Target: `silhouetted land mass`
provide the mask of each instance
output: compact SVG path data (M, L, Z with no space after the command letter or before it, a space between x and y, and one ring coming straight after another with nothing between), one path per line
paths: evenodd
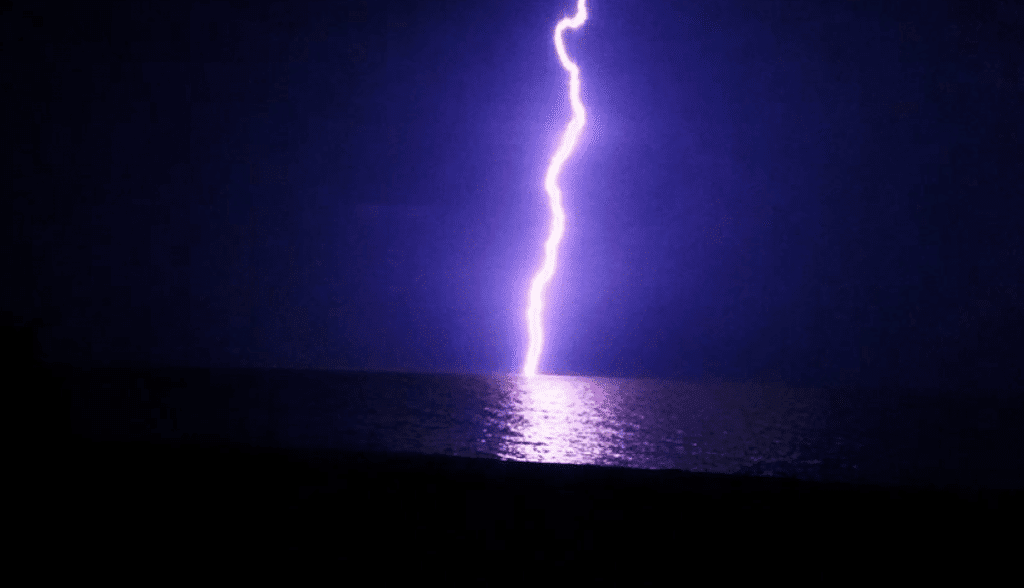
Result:
M6 346L8 358L12 365L19 369L39 367L40 359L39 329L42 325L42 321L38 319L27 321L18 319L9 315L4 317L4 339L8 342Z
M445 456L268 450L207 444L181 445L79 441L73 446L66 474L69 516L73 529L112 529L110 546L131 550L192 553L218 549L220 542L242 549L299 556L328 555L342 562L383 553L431 558L485 554L579 562L603 554L617 559L714 543L730 549L777 549L780 539L799 551L829 543L835 548L868 539L883 551L911 544L916 549L965 540L992 542L1000 530L1019 522L1020 492L963 493L849 486L754 477L515 462Z

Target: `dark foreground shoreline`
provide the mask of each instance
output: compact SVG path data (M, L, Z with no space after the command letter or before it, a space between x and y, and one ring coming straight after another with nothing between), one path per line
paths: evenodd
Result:
M173 553L230 548L252 554L311 557L326 556L354 561L380 553L428 558L472 555L574 561L638 556L651 551L717 546L741 552L840 548L869 541L873 549L897 550L931 544L947 549L954 545L1002 544L1003 532L1016 533L1022 493L1014 491L915 490L674 471L543 464L444 456L266 449L222 444L191 444L78 438L69 447L65 483L70 528L87 534L103 528L122 550Z

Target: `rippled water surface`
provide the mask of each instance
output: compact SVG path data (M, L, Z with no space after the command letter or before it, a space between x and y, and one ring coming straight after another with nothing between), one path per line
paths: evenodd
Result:
M92 389L128 390L132 433L167 438L218 438L252 445L394 451L531 461L797 477L801 479L908 485L1022 487L1021 444L1018 434L1022 411L1019 401L991 401L889 393L790 388L781 384L734 383L719 381L687 382L567 376L479 376L311 372L265 370L168 370L93 378ZM117 409L95 394L80 403L81 422L110 422L93 416Z

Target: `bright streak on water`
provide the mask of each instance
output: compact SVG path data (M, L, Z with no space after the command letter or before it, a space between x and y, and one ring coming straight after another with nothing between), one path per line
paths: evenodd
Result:
M497 455L508 458L537 462L560 463L601 463L615 460L619 455L617 449L620 433L608 423L615 423L613 403L606 400L616 398L617 391L613 380L605 379L547 375L536 375L518 380L511 379L500 383L506 387L503 391L517 417L514 421L515 443L504 443Z
M545 258L542 267L532 280L527 313L529 344L523 374L527 376L536 376L544 339L542 320L543 300L543 290L554 274L558 249L565 227L565 214L562 204L562 195L557 183L558 176L563 165L574 149L585 122L585 111L579 96L580 90L579 67L568 58L561 35L568 28L577 29L585 22L587 15L585 0L578 0L576 16L560 20L554 29L554 42L561 64L570 74L569 93L573 115L563 135L561 143L551 160L546 174L545 187L548 194L552 215L551 231L545 245Z
M1024 426L1024 407L1014 400L889 390L884 395L872 390L791 388L780 382L682 381L522 374L464 375L203 368L162 368L158 370L89 370L61 375L73 390L72 419L75 434L98 439L195 443L208 441L257 448L459 456L541 463L578 464L730 474L782 476L806 480L946 487L1024 489L1024 462L1020 450L1019 432Z

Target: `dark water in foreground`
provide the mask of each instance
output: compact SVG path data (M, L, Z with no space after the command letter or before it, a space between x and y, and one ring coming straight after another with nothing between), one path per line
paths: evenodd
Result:
M320 448L437 454L534 462L589 464L795 478L805 480L925 487L1024 489L1024 461L1020 431L1024 413L1021 400L850 390L794 389L781 384L732 383L719 381L689 382L566 376L488 376L224 369L113 369L68 373L63 378L73 397L72 426L79 434L188 441L228 441L254 446L311 449Z

